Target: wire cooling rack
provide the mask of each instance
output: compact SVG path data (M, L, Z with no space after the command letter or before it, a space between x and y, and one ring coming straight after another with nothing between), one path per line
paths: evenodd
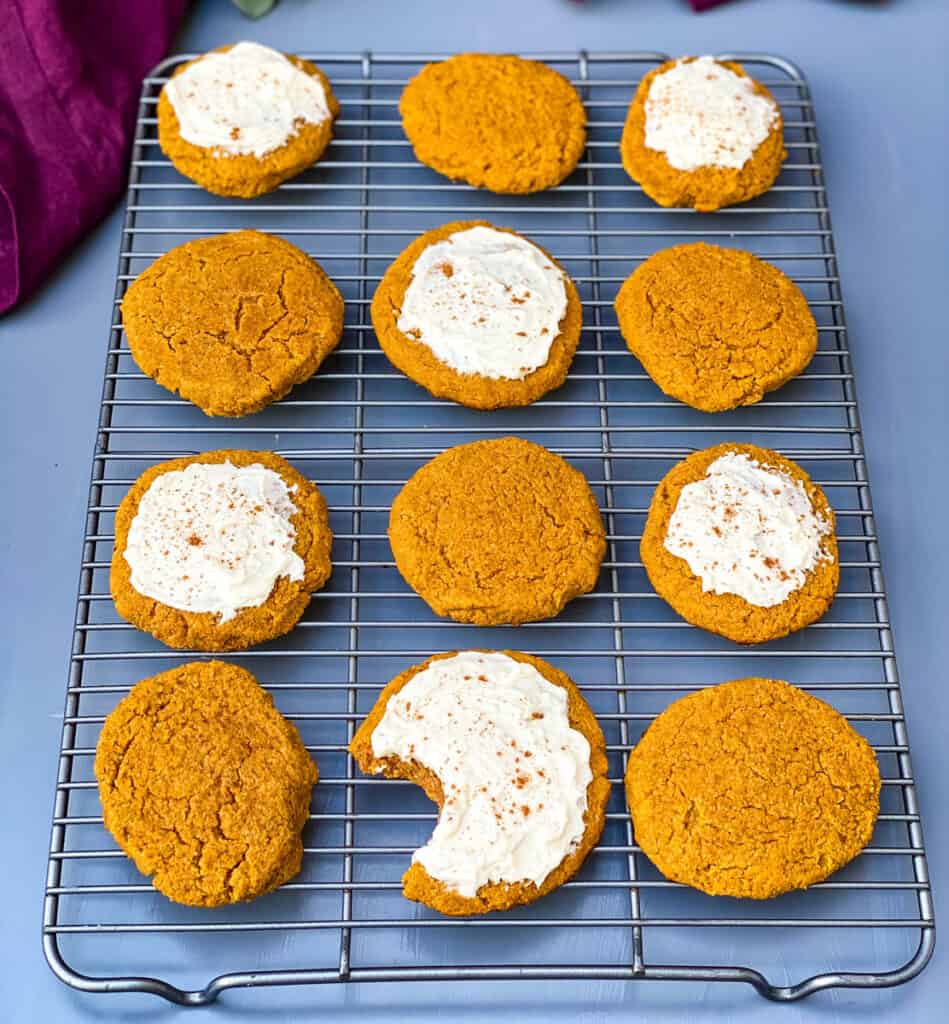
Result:
M757 201L709 215L656 208L622 172L617 148L625 112L639 78L666 57L656 53L542 54L581 89L590 120L585 160L562 187L530 197L501 197L449 182L416 163L399 125L397 100L406 79L434 55L317 55L343 105L336 138L320 164L259 201L215 198L177 175L156 146L155 106L159 89L182 56L166 61L145 81L139 114L93 467L55 803L44 918L45 956L60 979L84 991L147 991L190 1006L211 1002L224 990L250 985L442 979L662 979L747 982L772 1000L793 1000L824 988L892 986L918 974L934 949L933 909L868 484L828 207L808 86L793 64L763 55L735 55L774 91L784 110L788 158L778 184ZM103 829L91 763L102 719L137 680L186 660L117 619L107 588L114 510L136 475L159 460L221 447L269 448L283 454L319 484L329 503L335 539L333 576L290 636L230 658L252 670L299 728L319 767L301 874L278 891L247 905L204 911L172 905L141 878ZM410 784L359 776L345 748L387 679L433 652L474 646L523 649L551 660L577 680L606 733L614 791L604 836L576 879L532 906L470 920L447 919L402 898L399 878L433 826L433 806ZM654 715L684 693L731 678L757 674L785 678L835 704L873 744L883 773L882 813L869 849L825 884L762 903L712 898L663 880L636 847L621 787L627 754ZM598 587L553 621L512 628L475 628L437 619L401 581L385 538L389 502L409 475L446 446L506 433L529 437L561 453L588 476L604 512L610 546ZM638 558L638 541L652 488L671 465L691 451L728 438L776 447L799 461L825 488L838 514L842 590L826 619L785 640L746 650L684 624L652 592ZM243 226L279 233L315 256L346 295L346 329L341 345L316 376L274 407L239 421L208 419L137 372L121 330L118 306L129 282L163 252L189 239ZM575 278L585 305L582 341L567 385L527 409L480 413L435 400L393 369L374 341L367 306L384 268L418 233L461 217L483 217L524 232L551 250ZM793 277L807 294L819 326L819 351L805 374L753 407L709 417L664 398L620 338L611 304L621 282L649 253L691 238L754 250Z

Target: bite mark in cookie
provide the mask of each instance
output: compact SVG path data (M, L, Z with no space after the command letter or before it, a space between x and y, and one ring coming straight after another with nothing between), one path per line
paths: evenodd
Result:
M388 685L350 747L363 770L416 781L440 807L438 823L429 841L413 855L413 863L403 880L405 894L448 914L480 913L532 901L566 880L576 871L602 831L605 803L609 796L604 741L595 719L572 682L546 662L515 652L469 651L437 656L399 676Z

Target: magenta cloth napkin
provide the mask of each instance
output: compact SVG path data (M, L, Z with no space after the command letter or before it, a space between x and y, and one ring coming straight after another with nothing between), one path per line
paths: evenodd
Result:
M39 286L70 247L109 211L124 185L138 97L143 77L165 55L188 0L0 0L0 314L9 310Z

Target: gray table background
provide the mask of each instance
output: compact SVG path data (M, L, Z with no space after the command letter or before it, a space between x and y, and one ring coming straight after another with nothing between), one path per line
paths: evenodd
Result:
M254 24L222 0L202 0L194 9L175 48L196 51L247 37L288 50L428 50L657 49L676 54L757 49L785 55L800 64L811 83L822 142L878 523L937 904L949 872L949 840L942 788L947 772L945 661L949 551L945 542L947 384L947 162L949 5L940 0L739 0L697 17L682 0L594 0L579 6L560 0L283 0L275 13ZM502 1014L540 1021L709 1020L719 1021L897 1019L924 1022L946 1019L945 949L919 979L896 991L825 993L796 1006L772 1007L746 987L649 983L393 985L233 992L205 1011L183 1011L146 996L87 997L56 982L43 961L39 938L46 851L88 477L111 306L120 223L117 211L83 242L41 294L0 323L0 456L6 499L0 503L0 561L8 584L0 594L0 807L5 815L0 860L4 889L0 950L0 1020L14 1022L177 1020L190 1012L209 1020L276 1022L314 1018L373 1021L453 1019L472 1023Z

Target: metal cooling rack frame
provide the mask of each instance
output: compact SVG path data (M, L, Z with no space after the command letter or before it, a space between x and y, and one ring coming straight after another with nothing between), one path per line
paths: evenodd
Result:
M448 182L416 163L399 127L396 100L408 76L437 55L315 54L343 104L336 138L321 164L261 200L241 204L212 197L174 173L157 148L154 112L159 88L184 56L167 60L143 83L91 482L54 811L44 914L44 949L52 970L66 983L89 992L142 991L185 1005L204 1005L232 987L330 982L531 979L741 981L773 1000L788 1001L834 986L864 988L900 984L923 969L933 950L935 921L869 490L829 213L808 85L792 63L764 55L733 55L769 84L784 108L789 159L775 188L753 203L707 215L656 208L622 172L616 144L636 82L663 54L539 54L580 88L590 117L588 154L564 187L530 197L499 197ZM871 847L829 882L761 905L713 899L663 880L636 847L620 786L616 784L604 838L577 878L532 907L473 920L444 919L401 898L399 876L434 822L431 806L411 786L357 775L346 742L388 677L433 652L467 646L519 647L552 659L578 681L605 729L614 783L621 780L628 751L655 713L683 693L741 674L778 674L835 703L875 746L884 776L882 813ZM171 905L138 875L103 830L91 762L102 718L139 678L185 660L117 620L107 591L114 508L137 473L159 459L222 446L272 447L316 479L329 499L335 536L334 576L291 636L232 658L253 670L299 727L320 768L301 875L276 893L245 906L200 912ZM394 492L416 467L450 444L506 432L531 437L569 457L590 478L605 513L610 545L599 588L552 621L513 629L475 629L436 619L399 579L385 541L386 512ZM799 459L826 488L837 510L843 564L841 593L826 620L787 640L745 651L678 621L650 589L636 545L652 488L669 466L690 451L727 437L767 444ZM138 374L122 334L117 310L129 281L162 252L190 238L241 227L274 231L312 251L347 298L347 326L341 346L313 379L276 406L239 422L209 420ZM375 282L398 251L425 229L463 217L484 217L520 229L551 249L578 283L586 310L583 338L568 384L529 409L480 414L435 400L394 372L374 343L367 308ZM807 294L820 327L819 353L803 376L751 408L710 418L664 399L625 350L611 309L615 291L633 267L657 248L700 237L751 249L785 269Z

